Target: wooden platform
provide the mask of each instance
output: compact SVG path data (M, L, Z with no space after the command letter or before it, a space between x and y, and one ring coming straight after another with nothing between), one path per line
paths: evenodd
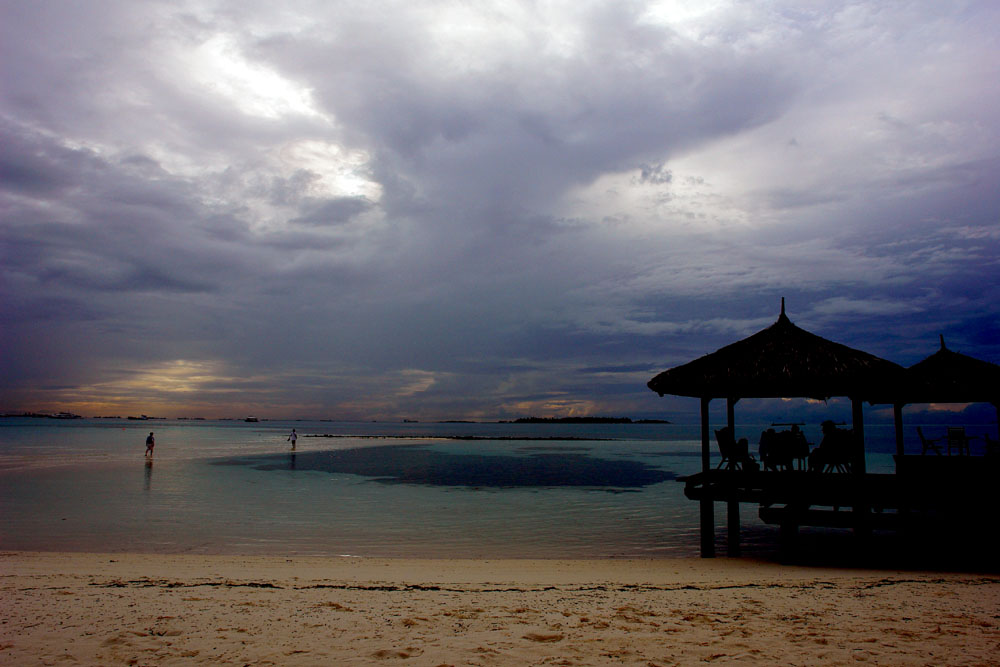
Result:
M706 473L700 473L683 478L686 497L696 500L728 501L735 500L766 505L788 505L853 507L857 504L875 504L881 507L899 507L900 487L896 474L870 474L858 475L838 473L816 473L804 471L755 471L751 472L715 470Z
M876 530L917 530L933 524L957 524L995 521L1000 479L1000 462L997 458L906 456L897 458L898 474L823 473L804 471L744 471L712 470L681 478L687 498L701 502L702 522L702 555L714 556L714 502L727 503L730 556L739 555L739 505L743 503L757 504L762 522L782 526L783 535L791 536L802 526L849 528L861 532Z

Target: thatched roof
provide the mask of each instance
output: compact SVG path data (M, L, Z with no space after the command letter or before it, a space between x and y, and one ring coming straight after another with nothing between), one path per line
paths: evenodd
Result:
M649 388L661 395L668 394L706 398L765 398L800 397L824 399L834 396L848 396L863 399L887 382L895 380L903 370L900 366L867 353L822 338L795 326L785 314L783 301L781 314L773 325L747 338L722 348L713 353L661 373L648 382Z
M903 399L896 402L915 403L928 403L932 402L951 403L985 402L1000 403L1000 366L947 349L941 335L941 349L905 370L903 387L897 392Z

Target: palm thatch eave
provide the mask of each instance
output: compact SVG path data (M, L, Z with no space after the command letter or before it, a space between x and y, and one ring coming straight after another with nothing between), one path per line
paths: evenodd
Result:
M939 350L921 361L905 369L900 382L889 395L881 397L877 402L902 404L923 403L991 403L1000 409L1000 366L989 362L965 355L947 348L942 335Z
M828 340L797 327L786 317L783 304L778 321L766 329L686 364L662 372L648 382L647 386L661 396L668 394L704 398L810 398L823 400L835 396L845 396L864 400L885 390L886 386L894 386L903 370L900 366L865 352Z

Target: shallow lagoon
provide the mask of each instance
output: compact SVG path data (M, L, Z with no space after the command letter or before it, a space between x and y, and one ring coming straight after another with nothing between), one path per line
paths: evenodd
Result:
M396 424L317 422L241 422L80 420L67 421L0 419L0 546L5 549L436 557L661 557L697 555L698 542L697 504L685 499L676 478L700 469L698 426L652 425ZM891 471L891 427L870 427L869 470ZM744 508L746 551L773 549L774 530L756 520L756 508ZM151 429L157 438L155 462L143 461L144 438ZM285 438L294 426L301 435L294 455Z

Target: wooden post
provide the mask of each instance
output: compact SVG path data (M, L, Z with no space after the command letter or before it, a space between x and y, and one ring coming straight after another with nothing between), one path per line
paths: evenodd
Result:
M865 478L866 469L863 412L863 403L862 399L851 397L853 429L855 437L855 454L852 469L854 480L854 486L852 506L855 534L863 539L870 535L870 528L869 515L870 509L866 491Z
M855 449L854 460L852 463L852 470L857 474L863 475L866 471L864 430L863 415L863 400L851 397L852 405L852 412L853 428L855 439Z
M902 416L903 404L897 403L893 405L894 411L894 419L896 446L896 454L899 456L904 456L903 421Z
M714 508L713 501L706 491L700 502L700 522L701 558L711 558L715 557L714 544ZM701 402L702 463L703 465L704 482L707 492L708 476L711 470L710 455L709 424L709 406L710 398L702 397Z
M735 486L731 486L730 493L727 503L727 557L740 557L740 506ZM727 397L727 425L735 440L735 426L734 407L738 399Z
M995 408L997 413L998 435L998 440L1000 440L1000 402L994 403Z
M904 404L900 403L894 403L894 422L895 428L897 456L902 457L904 453L903 418L902 413ZM900 498L901 506L897 508L904 526L909 522L909 514L910 510L907 504L902 502L902 497L908 497L909 493L903 493ZM897 457L896 468L896 474L899 475L899 460Z
M711 399L707 398L701 398L701 434L702 448L701 452L702 466L702 472L707 474L711 469L710 450L709 427L709 404Z

